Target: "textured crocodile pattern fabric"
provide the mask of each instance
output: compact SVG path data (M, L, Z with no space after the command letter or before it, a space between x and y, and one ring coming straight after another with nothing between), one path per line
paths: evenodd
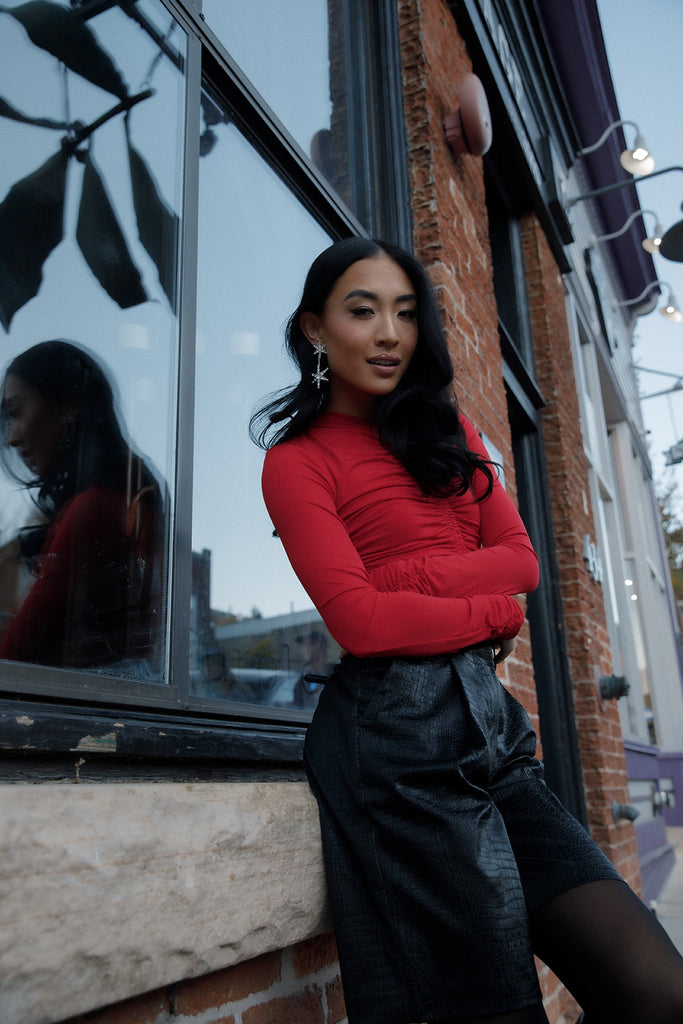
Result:
M540 1001L527 914L556 895L584 882L618 876L608 860L545 785L541 765L535 758L536 739L528 715L495 676L492 649L484 645L449 656L422 659L345 657L324 689L306 740L306 765L319 804L325 861L350 1024L397 1024L517 1010Z

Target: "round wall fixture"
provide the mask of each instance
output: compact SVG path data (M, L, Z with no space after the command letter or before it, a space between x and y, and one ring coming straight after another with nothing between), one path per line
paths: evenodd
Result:
M485 90L479 78L473 74L468 74L459 82L458 91L460 105L459 109L444 118L444 128L448 144L455 157L467 153L476 156L481 156L487 152L492 143L492 128L489 108Z
M661 239L659 249L659 253L666 259L677 262L683 262L683 219L668 229Z

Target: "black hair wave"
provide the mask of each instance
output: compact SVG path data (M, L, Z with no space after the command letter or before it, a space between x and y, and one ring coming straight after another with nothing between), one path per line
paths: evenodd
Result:
M408 368L395 390L377 400L374 417L382 444L397 457L426 493L440 495L464 493L471 485L475 470L481 470L487 479L486 497L490 492L494 479L489 462L468 448L459 416L457 400L453 391L453 369L442 329L435 295L426 271L412 255L390 243L362 237L352 237L334 243L317 257L309 269L300 303L288 320L285 331L286 348L300 371L300 379L296 385L270 396L251 418L250 437L262 447L268 448L302 434L326 408L329 402L329 383L324 382L319 391L313 380L316 354L301 328L300 319L304 312L322 314L325 303L336 282L351 265L359 260L387 255L404 271L412 283L417 301L418 343Z
M84 347L61 338L38 343L16 356L6 369L0 396L0 459L9 475L28 488L37 488L35 503L48 524L55 519L66 502L76 494L98 485L122 492L147 490L159 508L164 504L163 490L144 460L133 451L123 434L116 411L115 395L107 376L96 360ZM57 465L43 478L29 472L8 444L10 424L4 397L6 380L9 375L16 376L46 399L63 404L73 415L73 434L59 446ZM44 541L47 525L24 528L21 535L22 552L28 560L38 554Z

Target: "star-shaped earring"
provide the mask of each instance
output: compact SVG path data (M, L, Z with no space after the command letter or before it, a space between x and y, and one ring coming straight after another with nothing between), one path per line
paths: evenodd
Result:
M322 356L326 354L326 348L320 339L317 339L314 346L317 358L317 363L316 370L312 373L312 378L317 387L320 391L323 382L328 382L328 379L326 375L329 367L322 368L321 363Z

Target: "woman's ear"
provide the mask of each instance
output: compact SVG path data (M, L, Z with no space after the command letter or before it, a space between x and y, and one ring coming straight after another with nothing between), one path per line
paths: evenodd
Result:
M314 312L307 311L302 313L299 319L299 324L303 333L309 342L313 345L321 341L320 334L320 321L318 316Z

